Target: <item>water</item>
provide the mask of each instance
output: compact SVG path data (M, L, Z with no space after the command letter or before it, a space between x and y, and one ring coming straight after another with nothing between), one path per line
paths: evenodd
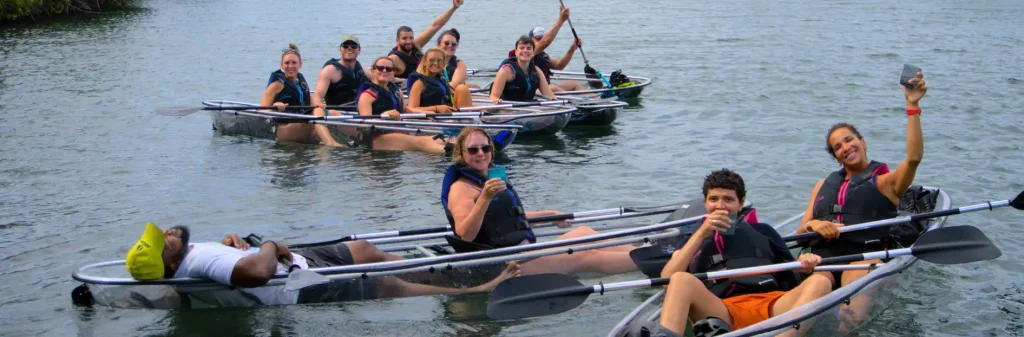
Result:
M155 107L194 105L207 98L256 102L289 41L298 44L306 60L304 72L311 80L324 60L336 56L340 36L351 33L361 37L364 65L391 48L395 29L404 23L419 32L448 5L445 1L423 2L298 3L287 8L273 1L146 1L141 9L54 22L0 27L0 263L0 334L5 335L358 335L601 335L644 298L645 292L626 291L593 297L579 309L561 315L511 322L490 322L483 316L486 296L435 297L329 305L184 312L72 308L70 272L83 264L122 258L148 220L161 225L189 224L196 240L218 240L225 234L255 232L293 242L322 240L352 233L444 224L437 193L445 164L435 155L327 149L221 136L211 132L209 117L201 114L179 118L153 115ZM529 207L574 211L630 205L658 205L698 194L704 174L726 166L744 175L750 197L765 220L778 221L804 209L812 184L836 167L823 149L824 132L833 122L856 122L868 140L871 158L897 164L905 152L905 118L897 74L905 62L923 67L931 90L922 102L926 152L915 182L946 188L957 206L1013 197L1021 190L1024 91L1022 5L1016 1L850 1L821 4L787 0L765 3L742 1L594 1L569 3L591 65L607 74L617 69L655 79L634 108L623 112L611 128L567 131L548 139L515 141L508 158L509 173ZM999 260L958 266L917 265L906 274L917 283L857 334L861 335L1024 335L1020 215L1011 209L951 217L951 223L980 226L1005 253ZM557 15L555 1L469 1L449 22L464 34L458 55L473 68L496 67L516 38L536 25L548 27ZM571 34L566 26L549 52L557 57L569 46ZM568 69L580 71L583 64L578 52ZM639 278L631 273L611 280Z

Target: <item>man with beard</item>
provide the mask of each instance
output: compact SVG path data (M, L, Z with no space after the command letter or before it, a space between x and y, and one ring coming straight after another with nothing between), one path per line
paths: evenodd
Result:
M361 50L358 37L352 35L344 35L339 50L342 59L333 58L325 63L319 74L312 98L313 105L318 106L322 104L334 106L348 104L354 102L359 88L366 80L366 71L357 60ZM314 124L314 130L319 138L325 145L340 147L343 146L335 140L326 126L319 124ZM317 108L312 112L316 116L325 116L326 110ZM338 115L338 112L330 111L331 115Z
M423 55L421 50L448 21L457 9L463 4L463 0L453 0L453 6L435 19L424 31L414 37L413 30L407 26L402 26L398 28L396 36L396 45L390 52L388 57L393 61L395 68L395 80L404 82L408 75L416 70Z

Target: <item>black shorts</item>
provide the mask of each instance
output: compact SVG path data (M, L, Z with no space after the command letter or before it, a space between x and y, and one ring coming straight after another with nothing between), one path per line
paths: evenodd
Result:
M885 250L885 246L881 244L861 244L851 243L847 241L839 240L834 240L826 242L821 241L811 247L809 251L823 258L880 251ZM841 285L841 278L843 271L831 271L832 275L835 281L833 284L833 290L838 289Z
M379 298L377 285L374 280L358 279L349 279L345 280L337 280L304 288L299 291L297 303L322 303L374 299ZM351 253L345 243L338 243L329 245L295 249L293 252L306 258L310 268L319 268L352 265L354 261Z

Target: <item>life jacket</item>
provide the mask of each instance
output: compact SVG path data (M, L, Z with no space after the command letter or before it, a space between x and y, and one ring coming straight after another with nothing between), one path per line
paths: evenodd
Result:
M524 72L519 66L515 57L513 57L503 61L499 66L500 70L504 65L509 65L513 71L514 78L506 84L500 98L505 100L516 101L533 101L540 83L539 75L536 70L535 63L531 60L528 72Z
M515 246L527 239L530 243L536 243L536 238L528 223L520 200L512 185L506 181L506 190L499 193L491 200L483 219L479 233L472 242L496 248ZM441 200L448 220L454 231L455 223L454 218L448 206L448 199L451 186L461 177L466 177L478 185L482 187L487 178L476 170L457 164L453 164L448 169L443 180L441 192Z
M544 75L546 80L550 83L550 78L552 74L551 67L551 60L549 55L545 51L535 55L533 59L534 64L539 67ZM515 58L515 49L509 51L508 56L510 58Z
M404 110L404 105L402 92L398 85L394 83L388 83L388 88L382 87L371 82L365 82L359 87L360 97L362 92L367 91L377 99L372 104L372 115L380 115L385 112L393 109L397 111L402 114ZM358 106L358 96L356 101Z
M337 82L331 83L328 87L324 96L326 105L342 105L356 101L358 90L363 83L367 81L366 75L360 63L356 61L354 69L350 69L341 64L338 59L333 58L326 62L323 67L330 65L338 69L341 74L341 79Z
M301 73L297 74L297 78L295 82L287 80L282 70L277 70L271 74L267 84L268 86L275 82L281 82L284 86L282 90L274 97L274 102L286 103L290 106L310 106L310 93L308 85L304 77ZM299 111L302 113L311 113L308 111Z
M852 176L849 180L845 180L846 174L845 168L832 173L825 179L816 196L813 208L813 219L824 220L851 225L896 217L898 213L898 205L894 204L883 194L877 189L877 176L890 172L886 164L875 161L871 161L866 169ZM847 232L840 235L839 240L857 244L876 244L887 237L890 228L884 226L869 229Z
M444 70L443 75L446 81L451 82L455 72L458 66L459 61L455 55L452 55L447 64Z
M421 81L424 87L420 95L420 106L452 105L451 91L448 82L439 76L429 77L418 72L413 72L407 79L406 83L407 85L406 90L411 93L411 88L416 81Z
M689 266L689 273L704 273L724 270L763 266L783 262L788 262L796 260L783 247L777 247L773 249L771 240L752 226L767 226L763 224L750 225L745 219L734 224L735 232L731 235L722 235L718 232L704 240ZM783 271L783 272L704 281L705 285L713 294L723 299L739 295L772 291L787 291L799 284L799 276L793 271Z
M403 73L393 75L396 77L403 78L407 78L411 73L415 72L420 62L423 57L423 53L419 48L414 46L413 50L410 56L398 51L398 46L394 46L388 55L397 55L404 64L405 67Z

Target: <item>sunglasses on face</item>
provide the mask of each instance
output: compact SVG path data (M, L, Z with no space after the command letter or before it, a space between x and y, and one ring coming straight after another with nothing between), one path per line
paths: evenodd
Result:
M476 147L467 147L466 150L470 155L474 155L478 153L479 151L483 151L483 153L491 153L492 149L493 149L492 145L482 145L484 146Z
M340 46L344 49L350 49L354 50L359 49L359 45L358 44L354 44L346 43L347 44L343 44Z
M394 67L384 66L374 66L375 69L381 72L392 72L394 69Z
M458 42L448 41L443 41L444 45L447 46L457 47L459 44Z
M444 60L440 58L433 58L426 60L430 63L437 64L439 65L444 63L443 62Z

